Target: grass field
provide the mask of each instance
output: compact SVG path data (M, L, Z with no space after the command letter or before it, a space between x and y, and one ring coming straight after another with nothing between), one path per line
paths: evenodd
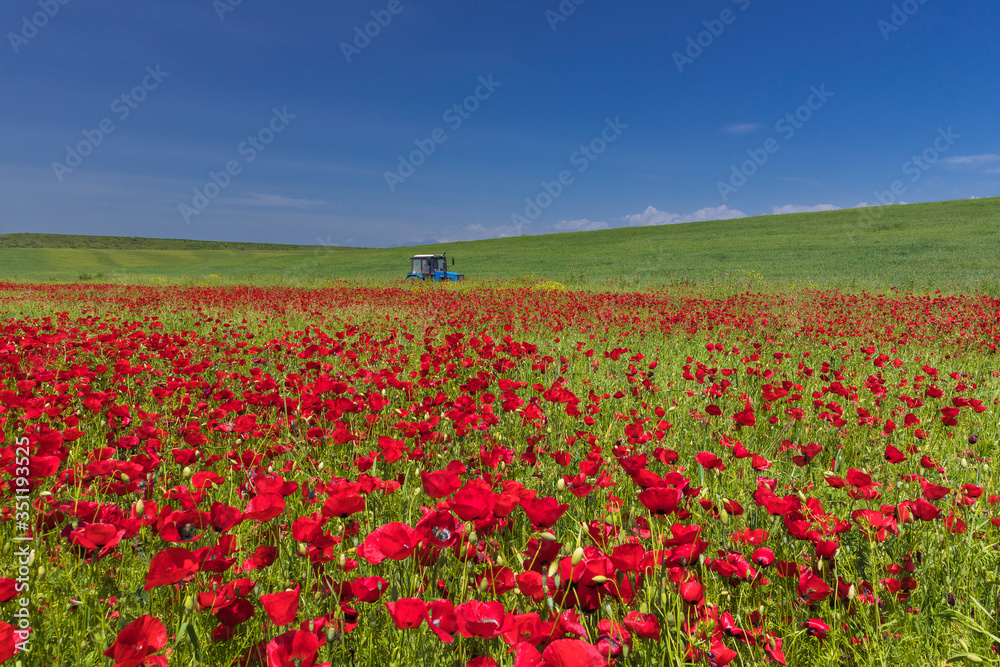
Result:
M572 287L630 287L694 282L701 285L745 283L847 288L978 289L991 293L1000 293L1000 211L997 198L751 218L653 227L520 237L416 247L381 249L297 246L129 238L28 234L0 235L0 279L17 282L190 283L221 284L237 283L311 285L335 279L394 280L404 277L409 256L416 253L445 252L457 259L456 269L474 280L513 280L530 275L557 281Z

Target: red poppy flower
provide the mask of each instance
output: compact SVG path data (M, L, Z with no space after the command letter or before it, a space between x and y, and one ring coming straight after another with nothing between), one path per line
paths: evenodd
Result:
M560 639L550 643L543 652L541 657L546 667L606 667L607 661L596 647L584 641L569 639Z
M260 601L271 621L279 627L292 623L296 617L300 601L300 586L296 586L294 590L262 595Z
M454 546L462 539L464 532L463 526L454 515L446 511L430 512L418 521L415 527L421 534L425 542L437 548L445 548Z
M214 501L210 508L210 520L212 527L216 532L225 533L243 521L243 513L237 508Z
M115 667L137 667L141 665L156 665L165 667L168 659L164 656L151 656L166 646L167 638L167 632L164 624L152 616L144 615L128 625L119 632L113 644L104 651L104 655L111 658L115 661Z
M254 497L248 504L243 513L243 519L262 522L265 522L279 515L285 510L286 502L283 497L277 494L269 493L265 493Z
M458 631L457 615L453 605L448 599L441 599L430 603L427 607L428 617L428 623L432 631L445 643L452 643L454 634Z
M398 523L390 523L376 529L365 538L357 553L372 564L378 564L387 559L394 560L403 560L409 557L421 543L421 533L406 524Z
M802 626L810 635L818 638L821 642L825 639L830 628L831 627L820 619L813 618L803 622Z
M698 581L689 581L681 583L678 587L678 591L684 602L690 605L695 605L701 603L704 599L704 588Z
M660 487L655 487L644 490L638 494L639 501L652 513L658 516L667 516L676 510L680 503L683 494L681 490L676 488Z
M462 521L477 521L492 516L495 503L494 493L487 488L466 485L466 487L457 492L451 500L447 501L450 508Z
M0 665L21 652L16 642L21 640L22 635L18 635L17 641L15 641L15 633L22 633L26 631L16 630L12 625L0 620Z
M424 491L429 496L433 498L444 498L449 496L461 487L461 480L455 472L446 469L430 472L421 470L421 479Z
M498 667L498 662L487 656L481 656L472 659L466 663L466 667Z
M800 575L797 589L800 599L807 604L811 604L824 599L829 595L832 589L824 580L816 575L810 570L806 569Z
M764 567L768 567L773 564L775 560L775 556L772 550L765 547L761 547L754 551L751 557L751 561L760 566Z
M298 630L291 630L273 639L266 647L267 667L329 667L330 663L316 664L317 652L322 643L315 633Z
M544 529L551 528L566 511L570 506L567 504L561 504L553 497L537 498L524 499L520 502L529 519L536 528Z
M377 602L387 587L387 581L380 577L367 577L354 580L351 584L354 596L361 602Z
M696 457L696 461L705 468L709 470L714 469L724 470L725 466L720 458L711 452L704 451L697 454Z
M199 564L190 551L183 548L167 548L155 554L151 560L145 582L144 590L148 591L155 587L177 583L199 571Z
M474 637L493 638L503 633L506 616L506 610L501 602L482 602L478 600L470 600L459 605L455 608L459 633L466 638Z
M70 532L70 541L91 550L101 549L100 555L105 555L119 543L126 531L110 524L94 523Z
M0 578L0 603L9 601L17 596L15 579L9 578Z
M230 628L234 628L239 625L255 616L255 610L252 604L244 598L239 598L220 608L215 613L216 617L222 625Z
M335 493L330 495L324 503L322 510L323 516L332 517L346 518L354 514L364 511L366 507L366 499L354 491L346 493Z
M395 625L400 629L412 629L417 627L422 624L428 615L426 603L422 600L417 598L405 598L394 602L384 603Z
M656 616L652 614L643 614L637 611L631 611L622 619L622 624L640 638L659 640L661 635L661 627Z
M747 404L744 410L734 414L732 418L739 426L752 427L756 424L754 409L751 405Z
M709 664L715 667L723 667L733 661L739 654L720 642L716 642L711 647L707 653L709 660Z

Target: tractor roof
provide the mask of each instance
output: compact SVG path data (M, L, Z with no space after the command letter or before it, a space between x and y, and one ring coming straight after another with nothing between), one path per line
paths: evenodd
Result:
M410 258L413 259L421 259L438 258L442 258L445 256L441 254L436 254L438 255L415 255Z

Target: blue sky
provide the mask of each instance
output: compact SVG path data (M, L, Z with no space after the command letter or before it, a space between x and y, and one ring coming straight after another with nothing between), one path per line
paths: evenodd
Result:
M988 0L827 1L713 0L694 3L591 0L341 0L178 0L128 3L99 0L7 0L0 9L0 230L373 246L687 221L903 201L916 202L1000 195L1000 94L995 65L1000 59L1000 6Z

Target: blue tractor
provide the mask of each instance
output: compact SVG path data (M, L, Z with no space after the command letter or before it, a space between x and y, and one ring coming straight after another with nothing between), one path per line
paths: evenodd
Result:
M466 279L463 274L448 271L448 263L445 254L436 254L434 255L416 255L410 258L411 264L411 271L407 276L407 280L431 280L435 282L442 282L446 281L455 282ZM452 258L452 266L454 266L454 258Z

